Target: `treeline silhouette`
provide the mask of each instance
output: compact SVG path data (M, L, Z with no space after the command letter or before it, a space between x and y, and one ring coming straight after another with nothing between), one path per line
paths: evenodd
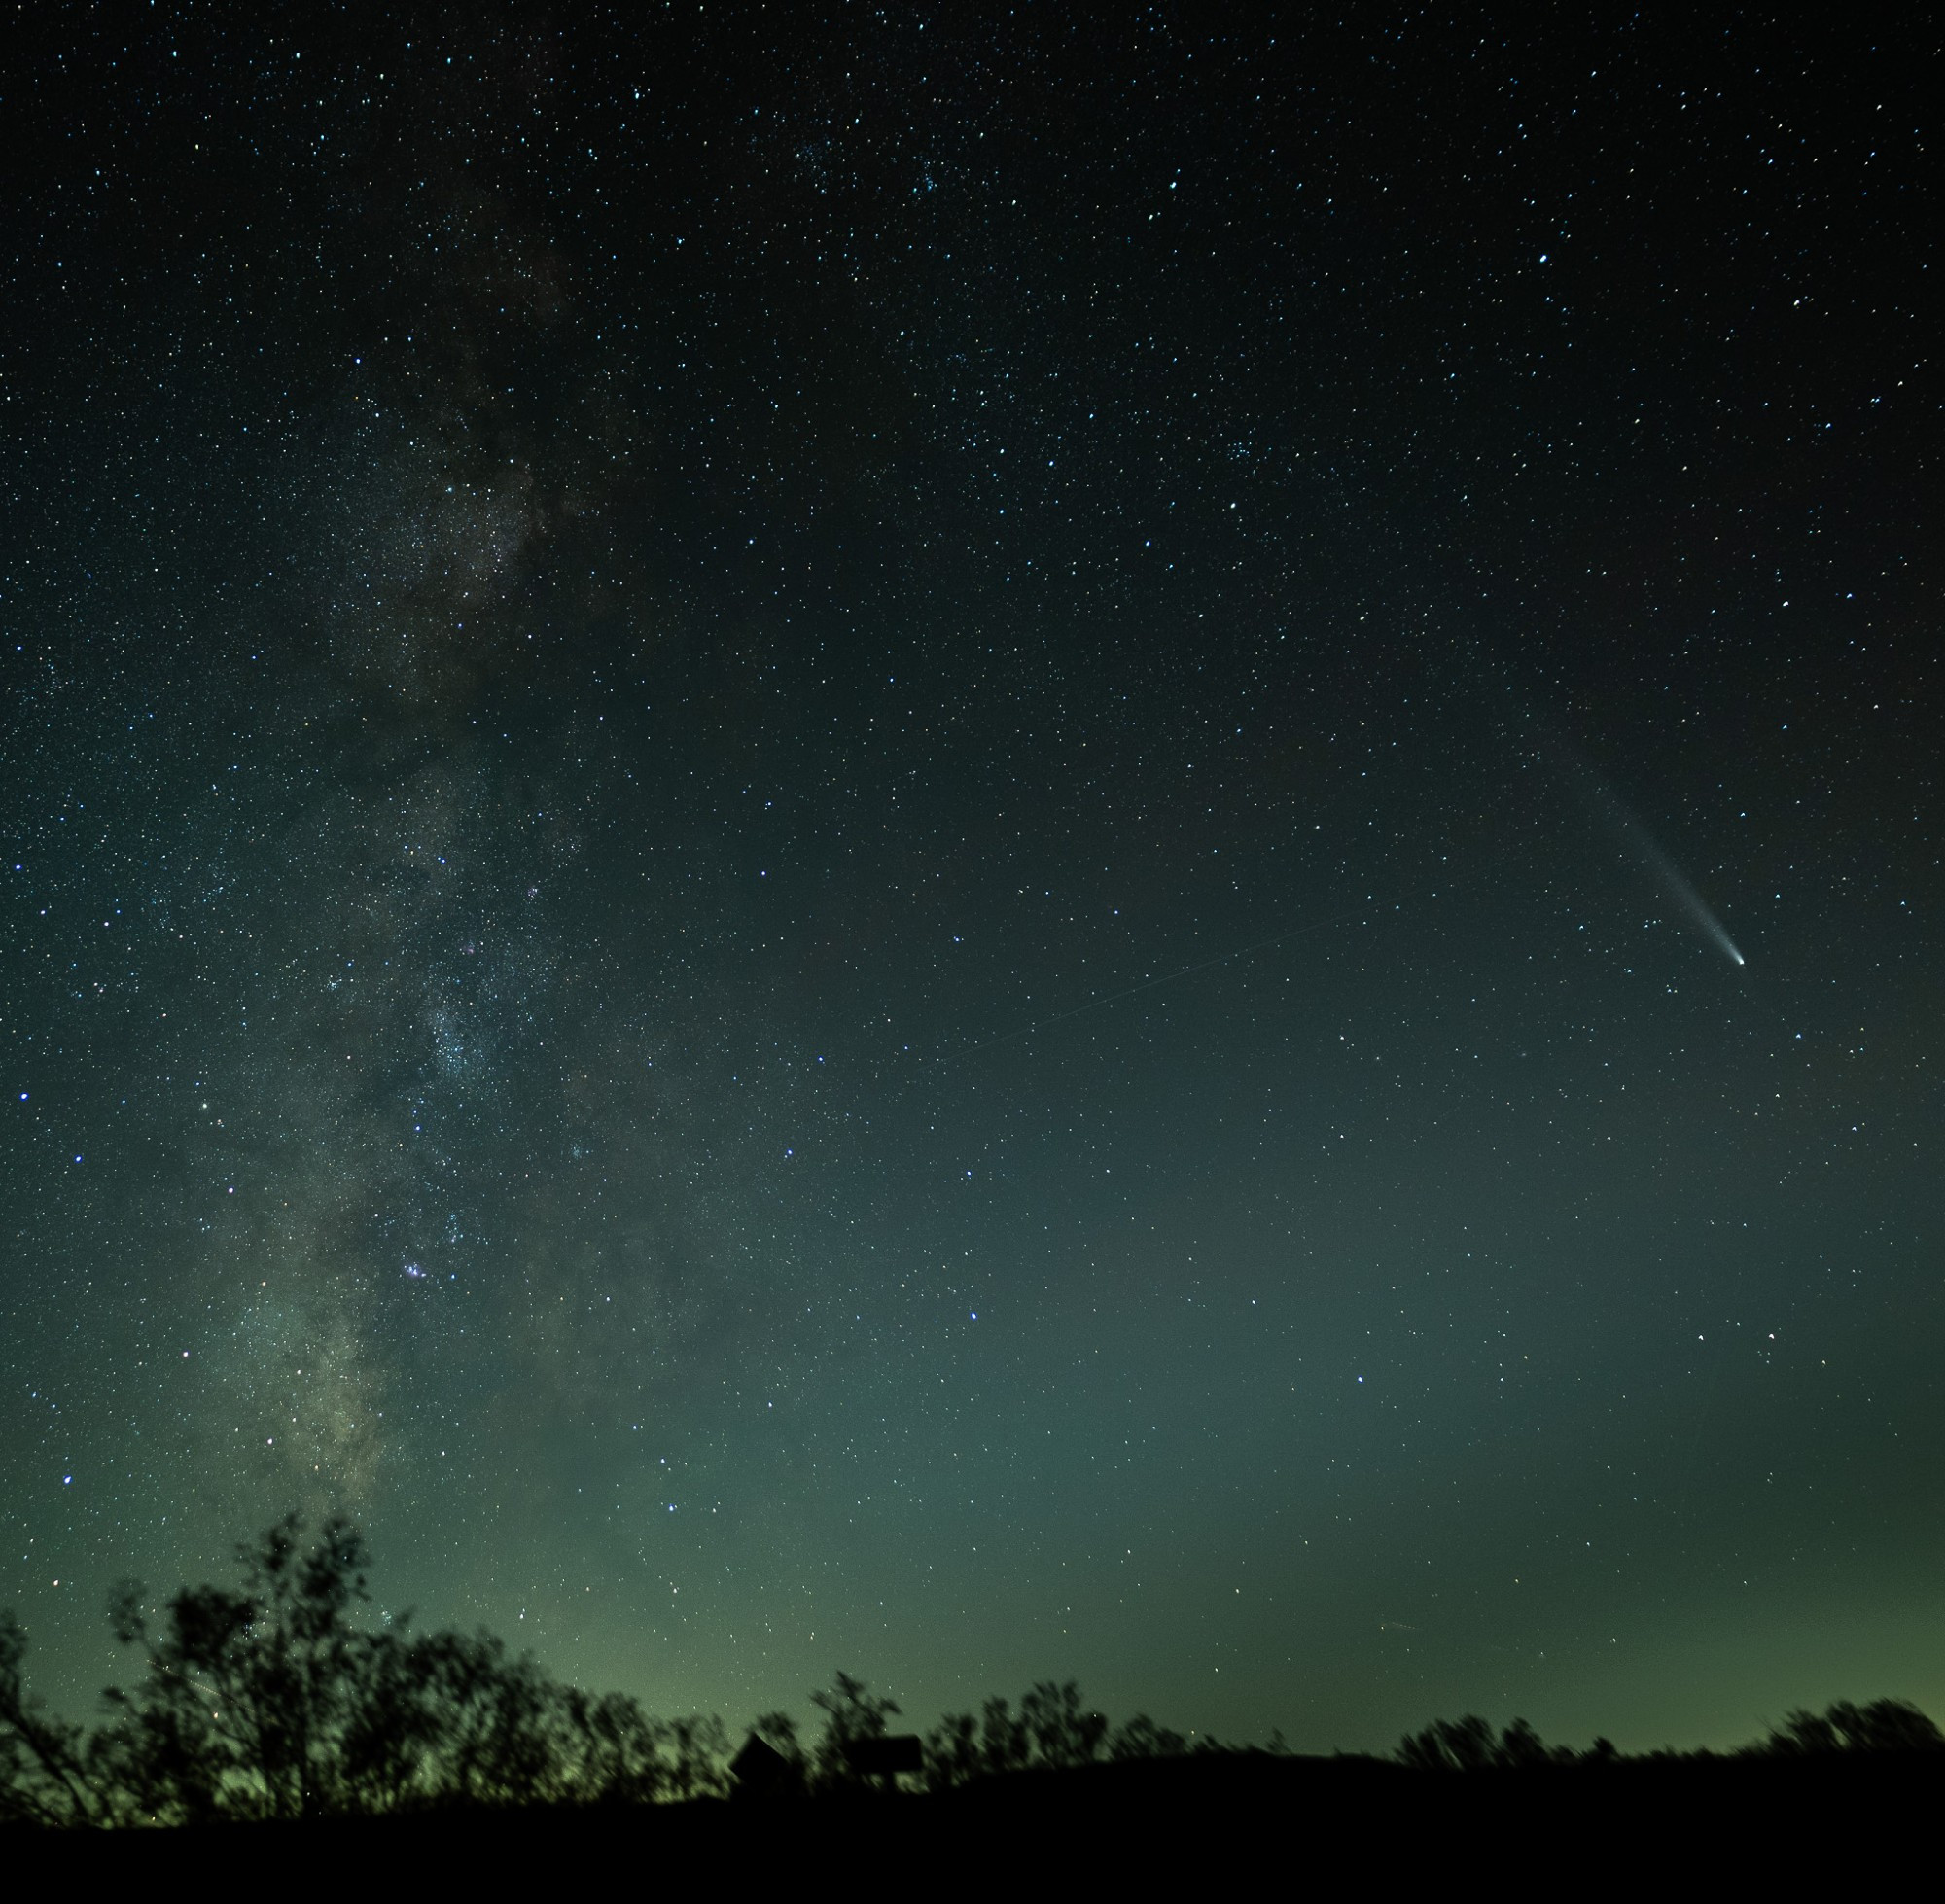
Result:
M628 1694L594 1696L563 1683L488 1633L412 1632L407 1618L375 1628L357 1623L368 1595L366 1543L349 1522L331 1520L307 1542L295 1515L239 1550L241 1586L182 1588L152 1625L139 1582L124 1583L110 1599L112 1632L139 1660L138 1677L104 1694L104 1720L91 1731L53 1714L25 1686L26 1634L14 1618L0 1619L0 1820L50 1827L94 1827L426 1815L457 1809L614 1808L727 1797L736 1793L729 1734L717 1716L653 1717ZM1074 1682L1050 1683L944 1718L923 1738L918 1783L943 1793L1007 1777L1145 1761L1290 1756L1279 1738L1266 1749L1191 1739L1140 1714L1117 1727L1083 1704ZM806 1741L790 1713L763 1713L750 1728L772 1774L762 1789L831 1795L867 1790L868 1742L887 1740L899 1707L842 1672L811 1700L823 1717L818 1737ZM1794 1713L1734 1757L1794 1759L1945 1753L1945 1736L1917 1707L1891 1699ZM1622 1756L1604 1739L1585 1751L1547 1745L1523 1719L1500 1731L1469 1715L1405 1737L1393 1758L1397 1768L1454 1774L1612 1763Z

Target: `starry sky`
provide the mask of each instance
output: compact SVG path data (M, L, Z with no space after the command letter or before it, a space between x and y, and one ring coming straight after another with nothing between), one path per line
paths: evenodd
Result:
M1936 199L1925 188L1927 26L1781 25L1755 10L1357 8L1325 24L1274 8L505 7L31 9L0 56L13 149L0 342L0 1534L43 1686L79 1716L116 1667L101 1609L115 1578L205 1579L281 1512L347 1509L370 1531L383 1610L498 1631L575 1681L742 1719L853 1670L929 1719L1049 1675L1186 1729L1356 1749L1462 1710L1633 1746L1743 1740L1789 1706L1897 1693L1945 1713L1940 1118Z

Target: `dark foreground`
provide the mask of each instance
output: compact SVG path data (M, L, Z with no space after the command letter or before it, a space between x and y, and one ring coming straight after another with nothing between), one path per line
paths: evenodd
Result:
M547 1886L609 1894L684 1879L725 1886L780 1881L872 1893L1007 1886L1031 1892L1090 1876L1131 1884L1355 1887L1384 1893L1404 1879L1604 1890L1609 1884L1668 1887L1844 1870L1850 1883L1927 1856L1945 1808L1945 1766L1936 1755L1812 1760L1630 1760L1605 1766L1438 1774L1362 1758L1304 1759L1246 1754L1011 1775L941 1795L866 1795L766 1803L703 1803L617 1811L491 1812L108 1834L15 1832L0 1837L0 1889L26 1880L62 1886L179 1882L214 1898L248 1890L352 1898L454 1883L485 1893Z

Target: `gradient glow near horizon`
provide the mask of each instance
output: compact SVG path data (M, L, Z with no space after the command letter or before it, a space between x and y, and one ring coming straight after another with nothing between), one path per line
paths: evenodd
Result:
M1353 1749L1464 1710L1631 1747L1745 1739L1788 1708L1897 1694L1944 1713L1938 1022L1936 541L1923 533L1938 391L1922 354L1938 233L1919 204L1920 50L1821 26L1542 26L1503 47L1432 21L1205 35L1192 10L845 21L819 40L735 6L674 24L522 21L465 36L195 14L112 43L50 9L14 51L20 161L0 612L0 1598L29 1628L35 1677L74 1716L121 1671L101 1614L111 1583L221 1577L230 1546L295 1506L367 1526L382 1611L498 1632L571 1679L737 1721L857 1672L918 1723L1050 1677L1185 1730ZM1626 794L1604 828L1513 710L1540 710Z

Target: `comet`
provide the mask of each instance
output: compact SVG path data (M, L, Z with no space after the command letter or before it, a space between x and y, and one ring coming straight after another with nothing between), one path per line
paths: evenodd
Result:
M1739 969L1748 963L1723 925L1688 878L1615 792L1587 762L1569 750L1575 779L1602 820L1708 941Z
M1747 961L1715 914L1671 858L1616 800L1617 816L1631 843L1652 874L1687 915L1703 935L1737 967L1744 967Z

